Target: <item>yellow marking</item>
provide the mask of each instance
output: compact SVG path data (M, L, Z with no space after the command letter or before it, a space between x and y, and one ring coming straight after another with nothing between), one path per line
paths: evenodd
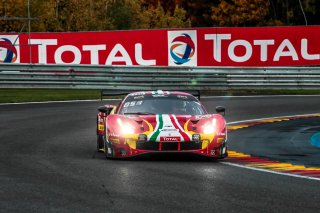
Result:
M203 149L207 148L210 142L209 140L202 140L202 149Z
M267 120L262 120L262 122L264 122L269 123L282 121L284 119L265 119Z
M184 125L184 131L192 135L196 133L192 131L188 131L188 123L190 122L190 118Z
M115 114L115 113L117 106L113 106L113 108L110 113L111 114Z
M248 166L261 168L265 168L279 170L277 169L282 170L291 170L299 169L303 169L307 168L301 165L294 165L287 163L268 163L264 164L262 163L260 164L245 164Z
M246 128L250 126L248 125L236 125L234 126L228 126L228 129L231 130L235 130L243 128Z
M292 166L280 168L272 168L272 170L284 171L299 170L305 170L306 168L307 167L300 165L302 166L297 166L299 165L295 166L294 165Z
M98 126L98 130L101 131L105 130L104 129L104 125L99 124Z
M261 168L277 171L286 171L299 170L303 170L306 168L303 166L297 166L281 167L265 167L261 166L259 167L255 167L257 168Z
M308 167L310 168L306 168L302 170L309 171L320 171L320 168Z
M213 140L215 136L215 134L200 134L201 139L202 141L206 141L206 143L202 143L202 149L208 148L207 147L208 145L213 142Z
M236 157L234 158L239 157L249 157L251 156L243 153L241 153L229 150L228 153L228 157Z
M127 143L130 148L135 149L136 149L136 142L138 139L138 134L129 134L125 135L125 143Z
M119 144L120 142L118 138L114 138L110 139L109 137L109 139L111 143L115 143Z
M154 130L153 126L146 120L142 120L148 125L149 131L144 132L143 134L146 134L147 136L153 132Z

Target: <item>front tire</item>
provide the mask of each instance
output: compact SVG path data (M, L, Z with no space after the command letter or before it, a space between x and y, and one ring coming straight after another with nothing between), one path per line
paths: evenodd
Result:
M104 146L104 140L102 135L97 135L97 151L99 152L103 152Z
M226 142L224 142L220 148L220 155L219 159L225 159L223 158L228 157L228 151Z
M115 156L115 152L113 147L112 144L111 144L106 141L105 140L104 147L105 151L105 155L107 159L112 159L116 158L113 156Z

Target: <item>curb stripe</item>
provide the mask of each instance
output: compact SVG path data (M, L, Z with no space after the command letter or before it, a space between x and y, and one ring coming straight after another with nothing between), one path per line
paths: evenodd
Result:
M260 171L283 175L289 176L309 179L314 180L320 180L320 168L316 167L307 167L303 165L296 165L286 162L282 162L261 157L256 156L252 156L248 154L237 152L229 149L228 156L223 164L244 168ZM240 129L254 126L262 124L278 122L291 120L304 119L316 117L320 117L320 114L309 114L307 115L290 116L282 117L271 118L259 119L252 120L233 122L228 124L228 132L233 131Z

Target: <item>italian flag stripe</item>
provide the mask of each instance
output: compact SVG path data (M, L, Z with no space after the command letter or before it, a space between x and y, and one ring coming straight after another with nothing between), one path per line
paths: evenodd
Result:
M155 142L160 133L160 129L164 128L163 127L163 119L162 115L158 115L159 123L158 127L151 137L150 136L150 141Z

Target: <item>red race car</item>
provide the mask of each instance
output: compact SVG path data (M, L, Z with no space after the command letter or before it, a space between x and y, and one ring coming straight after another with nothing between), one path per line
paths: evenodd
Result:
M125 158L145 153L156 152L190 152L214 158L223 158L227 156L227 133L226 122L224 118L225 108L220 106L216 107L217 114L208 114L204 107L197 98L187 92L159 91L141 92L133 92L124 97L118 106L108 105L103 106L98 109L97 124L97 149L105 153L107 158Z

